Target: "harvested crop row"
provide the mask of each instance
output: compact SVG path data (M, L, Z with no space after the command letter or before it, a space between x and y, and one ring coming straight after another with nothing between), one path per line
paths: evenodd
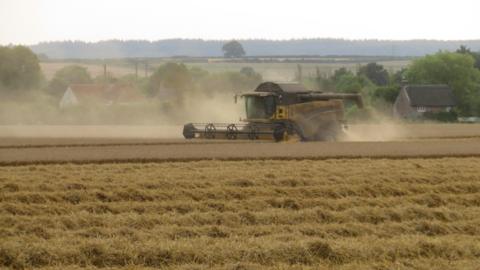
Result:
M0 149L31 148L41 148L64 147L87 147L124 146L144 146L167 145L199 144L222 144L233 143L229 140L194 140L187 141L184 139L134 139L136 138L128 139L117 139L95 138L58 138L54 139L50 138L2 138L0 142ZM245 140L239 140L234 143L251 143L251 141ZM265 141L259 141L256 143L263 142L267 142Z
M372 157L377 158L387 157L398 158L421 157L468 156L480 156L480 140L442 140L387 142L348 142L326 143L319 142L315 143L239 143L205 144L153 145L139 145L68 147L22 148L0 148L0 164L70 163L140 162L159 161L186 161L208 159L240 160L253 159L298 159L307 158L311 159Z
M0 126L0 147L35 147L58 146L91 146L95 145L156 144L210 143L213 141L185 141L182 136L182 126L81 126ZM480 124L423 124L360 124L350 125L346 131L347 135L346 140L355 141L394 141L410 139L455 138L480 138Z
M0 167L0 263L0 267L51 267L55 269L75 267L152 268L164 267L175 269L262 269L272 267L278 269L319 269L333 267L341 269L359 269L382 268L408 269L414 266L418 269L476 269L480 252L480 158L443 158L439 159L354 159L279 161L211 161L137 164L39 165Z

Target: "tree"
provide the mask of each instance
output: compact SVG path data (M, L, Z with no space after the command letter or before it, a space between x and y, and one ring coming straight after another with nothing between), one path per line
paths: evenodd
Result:
M368 80L363 77L359 76L356 76L350 73L347 73L339 78L336 84L336 90L340 92L349 93L360 93L364 87L368 84L367 82Z
M373 93L374 98L383 100L391 104L393 104L399 94L401 87L398 85L389 85L387 86L381 86L376 88Z
M37 56L28 48L23 46L17 46L13 47L0 47L0 85L3 86L4 90L11 92L13 90L27 90L38 86L42 78L42 75Z
M238 73L236 72L229 72L227 76L231 83L234 91L243 91L252 89L262 82L263 79L261 74L257 73L253 68L249 67L243 67Z
M472 109L475 105L472 104L472 100L476 100L479 94L478 90L480 79L480 71L474 67L474 60L472 56L468 54L445 52L439 52L433 55L428 55L413 61L407 72L407 78L409 83L431 84L448 84L453 90L458 102L457 106L461 115L469 115L473 112Z
M256 73L254 69L252 67L248 67L248 66L246 67L242 67L240 71L240 73L246 76L251 77L257 76L261 76L260 74Z
M480 69L480 53L476 52L478 53L473 52L467 47L463 45L459 46L461 47L455 52L462 54L469 55L473 57L475 61L474 66L475 68Z
M223 53L226 58L236 58L245 56L246 53L245 52L243 46L237 41L233 40L229 42L224 44L222 48Z
M358 71L358 75L362 75L366 77L371 81L377 85L382 86L386 85L388 82L388 75L389 77L387 70L385 70L383 66L376 63L370 63L366 65L359 68L361 69Z
M392 74L391 73L390 80L390 84L395 84L402 85L404 82L405 84L407 69L405 68L401 68L401 69L397 71Z
M70 65L62 68L56 72L55 72L54 76L50 82L48 88L49 93L55 96L60 96L63 94L70 84L87 83L92 83L92 79L87 69L84 67L77 65Z
M329 78L325 75L321 73L320 69L317 65L315 68L315 77L308 77L306 81L303 82L307 85L312 84L312 87L320 91L330 92L331 91L335 91L335 81L331 78Z
M222 95L250 91L263 81L262 75L258 73L252 68L247 66L243 68L239 71L217 72L209 74L207 73L205 76L194 78L194 82L196 91L209 97L213 97L218 94Z
M348 75L353 75L353 73L345 68L346 67L342 67L334 71L334 74L332 78L335 82L338 82L340 78L344 75L350 74Z
M192 90L193 86L192 77L188 69L184 64L179 64L170 62L163 65L156 69L149 79L147 86L147 95L151 96L151 97L155 96L163 89L174 90L174 97L177 103L182 103L185 92Z
M456 50L457 53L464 54L471 54L471 50L467 47L465 45L461 45L459 48L459 49Z

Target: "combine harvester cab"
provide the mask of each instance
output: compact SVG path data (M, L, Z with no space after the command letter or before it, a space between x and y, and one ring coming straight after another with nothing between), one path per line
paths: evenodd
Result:
M239 139L283 141L296 136L303 141L335 141L342 135L345 124L344 113L344 100L354 101L359 108L363 108L362 97L358 94L326 93L319 91L307 90L303 85L295 83L282 83L264 82L257 87L254 92L245 93L240 96L245 100L246 118L240 123L189 123L184 126L183 134L186 139L225 139L232 140Z

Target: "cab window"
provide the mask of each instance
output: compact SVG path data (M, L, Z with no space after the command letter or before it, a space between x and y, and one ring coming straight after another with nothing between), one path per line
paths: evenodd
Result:
M246 96L246 113L248 119L267 119L273 116L275 112L275 96Z

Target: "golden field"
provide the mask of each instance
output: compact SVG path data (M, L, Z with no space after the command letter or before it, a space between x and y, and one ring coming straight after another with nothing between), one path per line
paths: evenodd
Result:
M82 267L124 269L152 268L173 269L477 269L480 263L480 157L413 159L360 159L223 161L103 164L0 166L0 267L19 269L26 268L69 269Z

